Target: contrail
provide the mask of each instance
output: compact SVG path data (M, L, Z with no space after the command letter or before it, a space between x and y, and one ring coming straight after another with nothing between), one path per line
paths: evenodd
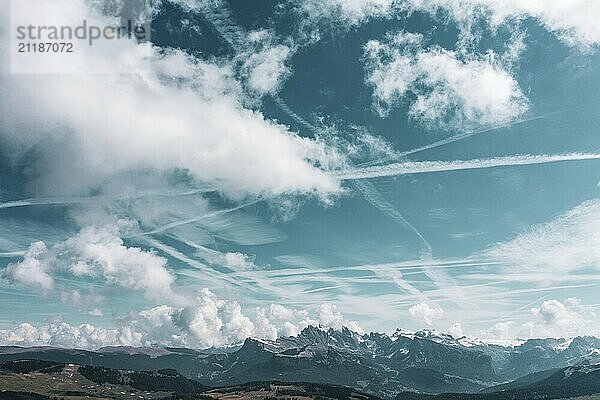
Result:
M130 238L133 237L152 235L166 231L167 231L173 228L197 222L204 220L208 218L222 215L230 213L244 208L257 203L261 200L259 199L253 201L241 204L235 207L211 212L198 216L183 220L175 221L155 228L155 229L148 231L129 236Z
M546 115L542 115L516 121L488 128L477 130L456 135L410 150L398 153L397 157L402 157L418 153L427 150L443 146L444 145L463 140L470 137L500 129L506 128L525 123L545 118L548 116Z
M537 304L543 300L550 296L551 295L545 295L521 307L516 310L511 314L514 314L519 311L521 311L534 305Z
M393 207L393 205L383 198L376 189L369 181L358 181L353 182L353 185L369 203L381 211L385 215L403 225L411 231L418 237L425 247L428 254L432 254L433 250L429 243L415 226L410 223L404 216Z
M14 251L10 252L0 252L0 258L4 258L21 257L25 255L26 253L26 251Z
M276 105L283 111L293 120L300 125L306 128L314 134L317 135L319 134L319 129L314 125L309 122L296 113L285 103L281 97L277 96L271 96Z
M397 262L377 264L367 264L336 267L327 267L319 269L313 269L311 270L303 268L299 270L284 270L284 272L278 270L272 271L265 270L266 275L270 278L281 278L297 276L310 276L322 273L334 273L342 271L386 270L391 269L405 271L420 271L425 267L443 269L450 269L501 265L497 262L484 262L469 258L462 260L437 260L425 261L422 259L405 262Z
M31 198L9 201L0 204L0 209L4 209L33 206L51 206L53 205L66 206L74 204L84 204L102 201L132 200L141 198L160 197L180 197L212 192L215 190L208 187L204 189L193 189L185 191L174 191L154 192L150 191L129 195L105 195L86 197L68 197L62 198L58 197L36 198Z
M196 7L196 11L200 12L205 18L208 23L212 25L216 32L225 42L231 46L235 53L239 53L243 51L245 46L244 39L247 36L244 30L240 27L233 23L233 18L230 8L222 1L213 1L211 2L199 2Z
M464 133L448 137L413 149L400 152L391 156L360 164L360 166L371 166L387 162L401 159L403 157L439 147L485 133L526 123L547 118L553 115L571 111L573 109L566 109L552 112L503 124Z
M205 275L204 279L212 278L216 280L215 282L220 283L225 282L234 287L239 287L244 286L243 282L238 281L234 278L216 270L201 262L189 257L178 250L155 239L145 238L146 243L152 247L164 253L173 258L178 260L187 265L201 271Z
M81 203L84 201L81 199L39 199L29 198L31 199L26 199L10 201L6 202L0 204L0 209L14 208L21 207L40 205L67 205L77 203Z
M425 161L392 163L387 165L350 169L351 170L330 171L331 175L342 180L353 180L374 178L414 174L429 173L449 171L481 169L508 166L515 166L541 164L569 161L576 161L600 159L600 154L592 153L566 153L568 154L546 155L520 155L468 160L440 161Z

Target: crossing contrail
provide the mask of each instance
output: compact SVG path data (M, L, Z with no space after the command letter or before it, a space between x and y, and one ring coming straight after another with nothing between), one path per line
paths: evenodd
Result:
M448 137L419 147L397 153L392 156L386 157L359 164L361 167L368 166L380 165L384 163L399 160L404 157L428 150L437 148L475 136L482 134L487 133L501 129L508 128L518 125L525 124L533 121L545 119L549 117L567 112L573 111L573 107L563 110L550 112L542 115L533 116L529 118L518 120L503 124L466 132Z
M164 232L177 227L201 221L206 220L206 219L223 215L233 212L258 203L261 199L257 199L231 208L214 211L187 219L183 220L179 220L156 227L152 230L146 231L129 236L130 237L135 237L151 235Z

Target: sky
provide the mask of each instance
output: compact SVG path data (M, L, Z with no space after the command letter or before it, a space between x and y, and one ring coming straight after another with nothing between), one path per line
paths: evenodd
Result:
M97 348L108 345L213 347L238 343L251 336L271 339L296 334L309 324L339 329L344 325L358 332L431 329L495 341L518 338L600 335L600 175L600 79L600 3L595 0L296 0L251 2L239 0L2 0L0 109L0 344ZM75 26L85 20L103 27L116 24L130 17L151 27L150 41L121 39L80 46L72 56L29 54L23 64L14 49L16 22Z

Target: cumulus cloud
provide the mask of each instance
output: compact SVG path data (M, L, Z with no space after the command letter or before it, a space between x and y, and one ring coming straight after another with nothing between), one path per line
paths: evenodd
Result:
M521 116L528 108L528 101L511 75L499 65L493 62L489 56L471 59L463 59L458 53L435 46L424 49L422 36L417 34L400 33L384 41L372 40L365 45L365 55L367 62L367 83L373 87L374 104L377 111L383 116L400 103L409 102L409 117L432 128L461 129L470 129L507 123Z
M458 338L463 336L463 329L461 324L459 323L455 323L449 328L448 332L453 336Z
M520 271L527 270L551 272L552 271L567 271L586 268L600 268L600 204L600 200L590 200L579 205L547 223L534 226L510 241L496 244L485 252L490 258L504 262L508 266Z
M50 267L43 259L48 251L44 242L35 242L30 247L25 254L23 260L19 262L9 264L2 274L3 277L17 283L40 288L44 290L52 289L54 285L54 280L49 271Z
M70 260L68 268L73 275L101 276L107 281L129 289L140 290L153 297L169 296L174 277L166 268L167 260L150 251L146 251L136 247L127 247L119 236L135 225L130 221L120 219L116 224L98 228L93 226L82 229L77 235L58 245L59 252L63 258L66 253Z
M119 236L134 228L135 224L129 220L118 220L113 224L100 227L92 226L87 227L71 238L54 244L49 250L43 242L33 243L21 262L9 265L2 275L16 282L32 286L39 286L45 289L51 289L54 284L53 274L65 273L77 277L100 278L109 283L125 288L142 291L151 298L173 297L171 287L174 282L174 277L167 268L167 260L151 251L147 251L137 247L127 247ZM65 298L79 303L84 297L76 290L72 293L63 294Z
M38 345L50 345L62 347L83 348L90 348L90 349L102 347L106 343L120 344L125 345L125 341L120 339L125 339L125 334L121 335L118 330L97 328L89 324L82 324L78 326L71 325L61 321L58 321L39 326L35 326L29 323L22 323L11 330L0 330L0 340L4 343L12 343L16 345L20 344L25 346Z
M572 336L588 332L596 319L596 315L594 311L584 306L578 298L573 297L565 299L564 303L554 299L545 301L538 307L532 308L531 312L535 319L525 324L524 328L529 330L529 336L542 333L551 336Z
M530 310L531 316L530 321L523 323L518 323L514 321L504 321L497 323L493 328L479 333L481 337L495 339L533 338L546 337L561 337L568 338L580 335L598 335L599 331L594 325L597 315L592 308L583 304L580 299L573 297L561 301L554 299L544 301L538 306Z
M195 348L204 348L239 343L248 337L257 337L271 339L284 335L295 335L309 325L317 325L339 329L344 325L362 332L355 322L346 320L332 305L322 305L313 317L307 310L297 310L274 304L267 308L256 308L253 313L245 314L238 302L221 299L208 289L203 289L198 292L193 304L183 307L162 305L130 314L121 320L121 325L114 328L102 328L87 324L76 326L60 320L37 326L27 323L23 323L11 329L0 330L0 343L18 345L39 345L43 344L67 347L94 348L111 345L140 346L160 345L165 346L183 346ZM97 314L97 310L92 310L92 314Z
M318 325L318 321L312 317L307 310L297 310L289 308L279 304L272 304L266 308L256 308L256 313L257 317L256 324L258 335L267 338L275 338L279 336L290 336L297 335L303 327L310 325Z
M409 314L413 319L424 322L428 325L431 326L436 319L441 319L444 314L442 308L435 304L431 304L423 302L414 305L409 308Z
M241 306L235 301L227 301L220 299L208 289L202 289L197 298L197 305L189 309L184 309L182 315L182 323L186 326L190 333L198 342L203 347L210 347L221 346L227 343L238 342L252 335L254 331L254 325L247 316L242 313Z
M229 252L224 254L223 255L223 265L224 265L235 270L250 270L258 268L254 263L253 258L245 254L237 252Z
M319 320L321 325L335 329L340 329L344 326L354 331L360 333L364 333L361 327L355 322L346 320L343 315L339 312L334 304L327 303L319 306L318 313L319 311Z
M24 75L3 73L0 77L0 87L10 102L2 102L2 140L16 163L32 151L39 154L37 163L31 167L39 189L51 192L85 193L98 187L116 175L136 171L183 171L198 182L209 184L229 196L238 198L252 194L277 195L285 193L315 193L326 196L340 190L339 183L323 171L343 161L336 151L316 140L301 138L282 126L267 120L261 113L245 108L243 92L228 64L198 60L177 50L166 50L125 40L116 40L113 46L100 46L98 51L88 51L80 57L84 73L73 75ZM57 26L79 23L92 12L82 0L62 1L37 5L32 11L36 15L53 14ZM122 64L135 73L99 75L85 72L85 65L90 67L108 61ZM257 62L256 67L270 73L279 67L284 48L277 48L264 55L264 62ZM270 89L276 80L272 73L267 81L252 79L259 89ZM99 25L110 25L112 18L94 15ZM50 10L65 9L63 20ZM3 37L10 33L3 29Z

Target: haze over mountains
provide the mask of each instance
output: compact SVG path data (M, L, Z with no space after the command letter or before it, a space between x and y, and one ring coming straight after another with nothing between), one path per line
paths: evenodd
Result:
M399 329L393 334L373 333L361 335L346 328L335 330L309 326L296 336L267 340L247 338L241 346L202 350L175 348L147 348L113 347L90 351L44 347L35 348L3 347L0 351L0 361L34 359L128 370L146 371L150 370L175 369L184 376L208 387L222 387L258 381L308 382L346 386L383 398L393 398L404 391L432 394L450 392L474 393L521 378L529 374L572 366L586 366L600 363L600 339L593 337L578 337L571 339L535 339L507 344L494 344L464 337L460 338L434 331L411 332Z

